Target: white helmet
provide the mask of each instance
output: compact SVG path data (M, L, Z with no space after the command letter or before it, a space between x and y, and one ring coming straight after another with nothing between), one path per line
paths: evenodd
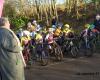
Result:
M35 20L34 19L32 23L35 24L38 22Z
M50 29L47 31L52 32L54 31L53 28L48 28Z
M24 30L23 33L24 36L30 36L30 32L26 30Z
M30 23L32 22L28 22L27 26L30 27L31 27L32 24Z
M21 29L20 27L19 31L23 31L22 27Z
M96 16L96 20L100 20L100 15L98 13Z

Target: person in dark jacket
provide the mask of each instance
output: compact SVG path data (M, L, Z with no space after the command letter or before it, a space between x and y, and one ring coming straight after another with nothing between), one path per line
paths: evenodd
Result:
M100 15L98 13L96 16L95 22L94 20L95 29L97 29L100 33Z
M55 16L52 18L52 28L56 28L57 24L57 20Z
M25 80L24 73L24 64L23 60L24 62L23 57L21 51L20 43L17 37L14 33L10 28L10 24L8 19L3 17L1 18L0 19L0 80Z

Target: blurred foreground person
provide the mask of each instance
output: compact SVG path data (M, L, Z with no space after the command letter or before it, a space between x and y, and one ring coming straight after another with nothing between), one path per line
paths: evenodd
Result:
M0 17L0 80L25 80L24 75L24 69L25 63L23 59L23 57L21 51L20 43L17 37L14 33L10 28L10 24L8 18L6 18L2 17L1 19Z

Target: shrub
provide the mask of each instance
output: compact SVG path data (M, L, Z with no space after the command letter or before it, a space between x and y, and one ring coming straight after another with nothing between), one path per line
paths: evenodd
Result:
M20 28L22 28L26 25L25 21L21 18L13 18L9 20L11 21L11 27L14 28L12 29L16 31L17 30Z

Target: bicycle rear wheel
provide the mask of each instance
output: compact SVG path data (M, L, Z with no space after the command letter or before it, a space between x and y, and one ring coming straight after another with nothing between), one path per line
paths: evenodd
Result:
M43 51L41 53L41 65L44 66L48 65L49 59L49 54L47 52Z
M55 54L56 60L60 61L63 60L63 54L61 49L58 45L55 49Z
M71 48L71 54L73 58L76 58L78 56L79 52L78 48L74 46Z
M86 49L86 55L85 56L89 57L94 56L92 55L96 52L95 51L96 48L94 44L90 44L89 48Z

